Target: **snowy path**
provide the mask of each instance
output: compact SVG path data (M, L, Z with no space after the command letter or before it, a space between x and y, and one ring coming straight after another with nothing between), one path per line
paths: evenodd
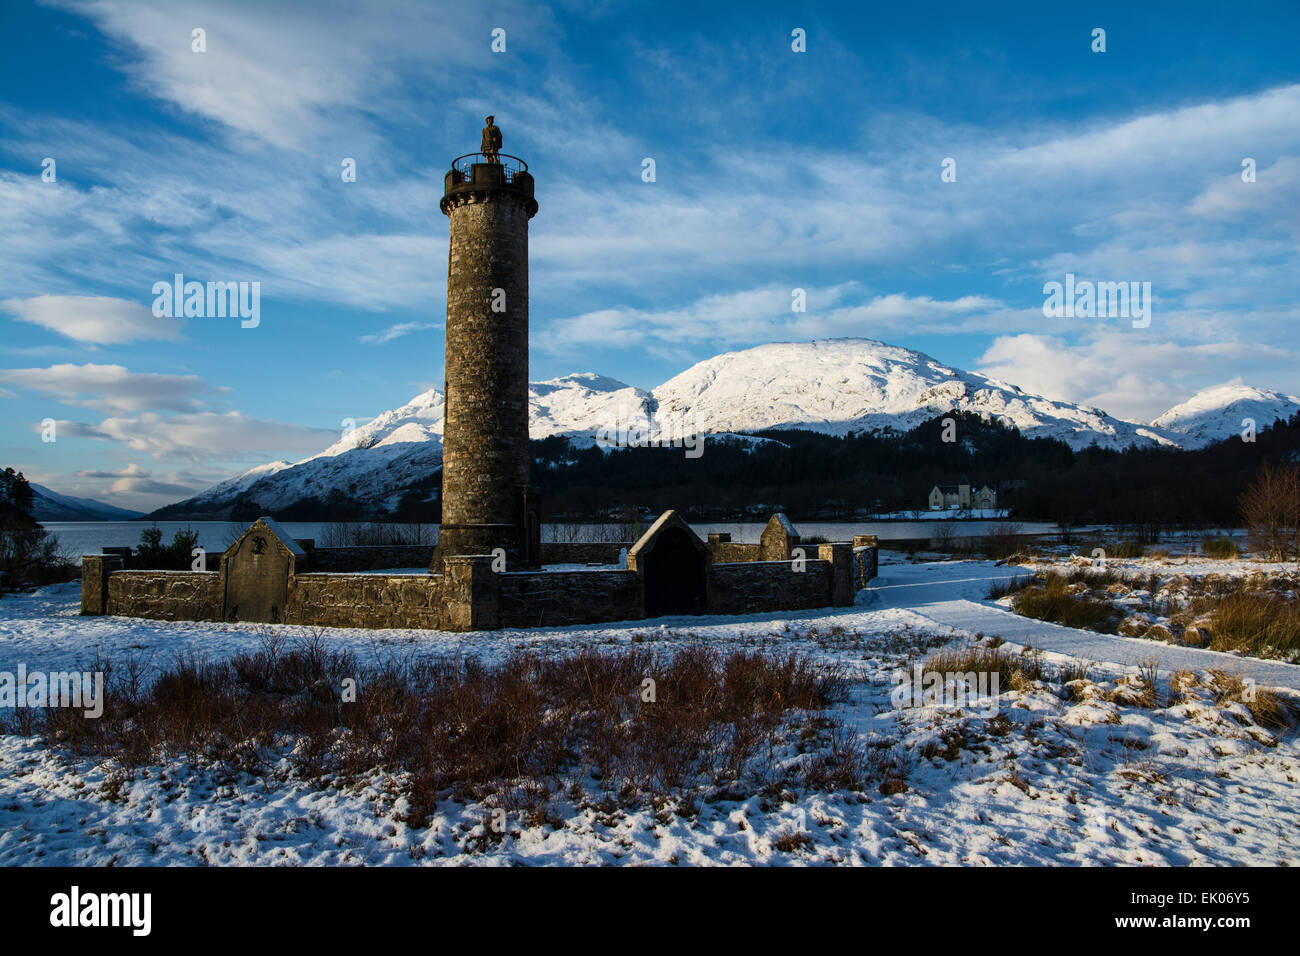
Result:
M987 562L970 562L882 565L875 587L869 589L879 601L871 606L885 610L907 610L931 622L967 632L1001 636L1006 640L1085 660L1135 666L1154 659L1162 672L1185 668L1196 672L1215 667L1254 680L1261 686L1284 687L1300 692L1300 665L1256 659L1220 652L1168 645L1146 639L1100 634L1023 617L982 601L993 582L1028 576L1028 572L1012 567L995 567Z

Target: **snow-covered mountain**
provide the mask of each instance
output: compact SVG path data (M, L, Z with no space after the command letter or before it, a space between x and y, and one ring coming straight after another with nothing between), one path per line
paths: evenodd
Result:
M799 343L778 343L720 355L694 366L653 390L660 417L682 417L704 432L747 431L780 427L803 428L836 435L885 428L906 430L940 414L953 411L971 412L1019 429L1025 436L1057 438L1077 449L1093 444L1114 448L1172 442L1149 427L1111 417L1100 410L1049 400L979 374L953 369L924 354L869 339L840 339Z
M583 444L593 440L595 432L602 428L616 429L622 424L649 421L654 413L654 399L650 393L610 378L590 373L578 373L547 381L530 384L530 437L536 439L556 435L566 435Z
M183 502L162 509L160 515L180 514L196 517L225 518L241 497L268 512L278 512L308 498L327 499L333 494L344 495L367 502L376 512L391 510L406 489L435 473L441 464L444 401L441 391L431 388L400 408L384 412L364 425L345 431L338 440L320 453L295 463L279 461L252 468Z
M1277 419L1287 420L1300 409L1300 398L1271 390L1236 384L1207 388L1156 418L1152 425L1176 439L1183 448L1199 448L1241 433L1246 419L1252 419L1257 429L1271 425Z
M141 516L140 512L120 508L97 500L63 495L35 482L29 482L33 495L32 515L38 522L59 521L115 521L130 520Z
M430 481L441 465L445 399L439 389L429 389L400 408L385 412L365 424L345 433L325 451L296 463L276 462L254 468L217 485L188 500L161 510L160 514L226 518L240 497L268 512L280 511L312 497L324 501L334 494L366 502L374 513L391 512L405 494L418 491L427 497ZM653 400L648 392L590 372L530 384L530 435L535 438L566 434L581 444L592 444L596 430L628 419L643 420L653 411Z
M598 433L649 422L664 435L741 433L773 428L802 428L836 435L885 428L903 431L944 413L964 410L1019 429L1024 436L1057 438L1077 449L1094 444L1114 448L1162 444L1195 447L1238 432L1242 417L1255 417L1260 426L1300 406L1296 398L1241 386L1207 390L1148 425L1115 418L1098 409L1050 400L987 376L952 368L922 353L867 339L841 339L796 343L778 343L720 355L697 364L650 392L594 373L581 373L531 384L530 434L534 439L563 434L580 446L593 444ZM157 514L225 518L236 505L276 513L309 499L364 501L373 514L391 512L405 494L429 495L442 456L443 394L433 389L345 434L321 453L296 463L276 462L256 467Z

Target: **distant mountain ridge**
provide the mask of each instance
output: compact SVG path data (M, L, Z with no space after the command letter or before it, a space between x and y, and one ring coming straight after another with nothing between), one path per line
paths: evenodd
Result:
M142 516L141 512L121 508L92 499L63 495L35 482L29 482L33 495L32 515L38 522L57 521L112 521L131 520Z
M1118 419L1096 408L1051 400L981 374L952 368L922 353L869 339L838 339L766 345L722 354L695 365L649 392L596 373L578 373L530 384L530 435L535 439L561 434L582 448L595 444L598 434L640 422L668 433L684 429L705 434L748 433L773 428L800 428L834 435L877 430L905 431L941 414L966 411L1017 429L1027 437L1059 439L1074 448L1199 447L1240 431L1240 409L1255 409L1260 427L1278 417L1265 411L1300 410L1300 399L1267 390L1236 386L1208 389L1147 424ZM346 434L320 453L295 463L279 461L261 465L153 514L157 517L226 518L234 511L280 513L312 501L362 501L373 516L394 513L407 496L427 499L441 464L444 402L441 390L431 389Z

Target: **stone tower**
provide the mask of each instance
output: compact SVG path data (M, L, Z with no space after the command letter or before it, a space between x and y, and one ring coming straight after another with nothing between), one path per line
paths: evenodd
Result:
M444 558L454 555L487 555L504 548L508 569L538 566L540 545L539 501L536 489L529 486L529 434L528 225L539 208L534 196L534 181L521 159L486 151L456 159L446 174L441 209L450 219L446 323L446 402L443 459L441 533L430 570L440 574Z

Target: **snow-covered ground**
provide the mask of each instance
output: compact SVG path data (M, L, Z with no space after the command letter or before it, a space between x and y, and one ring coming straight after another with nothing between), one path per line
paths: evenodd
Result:
M1266 561L1258 559L1215 559L1191 547L1180 552L1176 548L1140 558L1124 559L1110 558L1103 562L1067 551L1053 555L1040 554L1031 560L1021 560L1019 566L1040 576L1070 575L1068 589L1084 600L1109 603L1119 618L1117 631L1123 636L1144 638L1148 646L1154 641L1195 648L1212 646L1216 627L1215 614L1221 596L1244 591L1294 605L1300 598L1300 563ZM1242 653L1300 664L1300 653L1284 644L1262 650L1248 649ZM1014 604L1010 595L996 602L1009 611ZM1288 683L1284 677L1278 671L1278 683Z
M219 768L198 768L178 759L122 779L111 765L49 749L33 738L0 735L0 864L471 864L556 863L735 864L1300 864L1300 747L1294 729L1276 732L1257 726L1240 703L1215 703L1208 687L1194 687L1173 704L1166 673L1156 708L1128 702L1136 668L1120 651L1129 641L1018 619L983 599L991 581L1025 572L974 561L883 565L879 581L852 608L732 617L688 617L577 627L466 634L403 630L325 630L326 640L372 662L408 655L471 655L495 660L519 645L548 653L649 642L798 651L847 669L855 681L850 699L833 713L897 770L907 789L885 795L874 781L863 791L756 793L701 803L697 812L607 807L559 796L547 823L532 825L510 816L504 840L484 841L486 808L441 800L426 827L409 828L398 782L377 775L365 787L344 791L307 786L283 767L262 778L228 779ZM191 651L215 657L260 648L265 626L79 617L76 583L0 600L0 671L91 669L97 656L164 661ZM970 641L975 631L1006 637L1009 649L1039 645L1050 676L974 707L895 706L893 677L948 640ZM1201 650L1191 669L1239 671L1267 664ZM1050 673L1076 656L1098 661L1083 684L1064 685ZM1293 670L1268 670L1269 680L1293 688ZM790 748L777 759L797 762L801 754ZM285 634L308 634L308 628L280 627Z
M987 562L955 561L899 566L883 572L875 592L888 607L905 608L934 627L949 628L960 633L997 635L1009 641L1081 659L1139 666L1153 660L1162 671L1221 668L1261 685L1300 691L1300 665L1167 644L1143 638L1096 633L1024 617L1006 609L1006 601L991 602L984 600L993 582L1030 577L1031 570L1056 568L1055 564L996 567ZM1212 568L1212 573L1261 573L1261 567L1294 572L1296 564L1263 565L1253 562L1204 561L1177 565L1179 572L1194 576L1197 567ZM1109 565L1114 571L1126 566L1135 573L1151 566L1151 559L1126 562L1111 561Z

